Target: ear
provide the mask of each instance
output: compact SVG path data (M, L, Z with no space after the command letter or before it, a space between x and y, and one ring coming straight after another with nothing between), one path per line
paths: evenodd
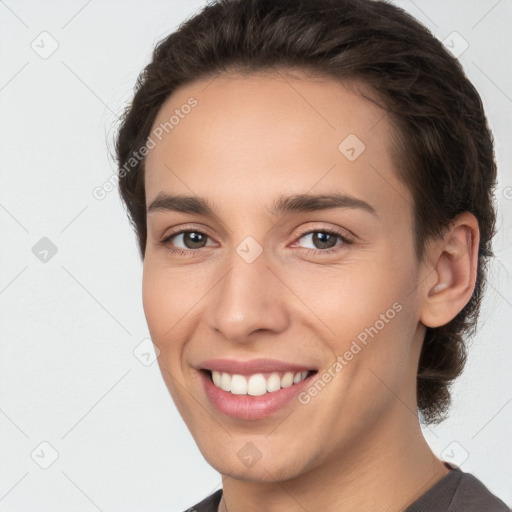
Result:
M478 261L479 237L478 221L470 212L464 212L456 217L442 237L433 241L426 247L425 264L422 274L425 275L421 289L421 303L420 320L426 327L437 327L447 324L460 312L469 301L475 288Z

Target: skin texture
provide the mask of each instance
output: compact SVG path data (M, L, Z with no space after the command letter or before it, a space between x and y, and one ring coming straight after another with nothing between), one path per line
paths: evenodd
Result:
M418 261L414 251L410 192L397 177L390 155L391 125L383 110L335 80L277 71L266 75L224 75L191 83L177 90L161 108L153 127L165 121L193 95L198 105L151 150L146 159L146 205L160 192L206 197L216 214L215 218L160 210L147 215L148 238L143 273L143 305L152 339L160 350L159 366L172 398L206 460L223 475L224 499L218 510L240 511L355 510L403 510L448 472L423 439L416 411L416 371L425 327L446 324L468 302L474 287L479 226L471 214L460 215L442 239L428 242L424 261ZM198 365L209 358L253 359L264 357L305 365L325 373L350 347L353 340L397 303L402 308L307 405L296 401L263 420L247 421L224 416L209 402L199 380ZM272 216L268 207L281 194L342 192L370 203L377 215L353 207ZM348 244L335 237L336 252L327 255L308 252L325 246L314 245L310 231L321 232L334 229L353 242ZM356 134L366 149L352 162L337 147L350 134ZM235 250L250 235L264 250L250 265ZM186 229L206 234L202 248L178 235L164 246L159 243L166 235ZM236 455L250 441L262 456L250 469ZM169 247L190 251L191 256L172 254Z

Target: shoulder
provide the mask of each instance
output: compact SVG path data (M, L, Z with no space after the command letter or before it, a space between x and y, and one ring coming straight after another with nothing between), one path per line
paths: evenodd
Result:
M443 511L448 512L508 512L512 511L503 501L493 494L489 490L480 480L473 475L462 471L455 466L451 471L408 508L404 512L439 512ZM219 489L189 509L184 512L217 512L222 495L222 489Z
M496 512L510 512L511 509L500 499L492 493L480 480L470 473L461 472L462 474L460 481L455 493L449 512L477 511Z
M219 489L210 495L200 502L186 510L185 512L217 512L218 508L222 495L222 489Z
M452 512L510 512L511 510L503 501L489 491L489 490L480 480L470 473L463 472L460 468L452 466L453 469L410 506L404 512L431 512L435 511Z

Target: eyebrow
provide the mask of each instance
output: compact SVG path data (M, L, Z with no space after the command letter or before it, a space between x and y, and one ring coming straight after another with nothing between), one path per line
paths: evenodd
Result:
M377 216L375 209L369 204L362 200L349 195L338 193L333 193L329 194L298 194L286 196L282 195L274 201L268 210L273 216L293 212L307 212L338 208L359 209L366 211ZM214 210L210 205L206 199L196 196L174 195L160 192L147 208L147 212L166 211L172 211L190 214L194 214L212 217L216 216Z

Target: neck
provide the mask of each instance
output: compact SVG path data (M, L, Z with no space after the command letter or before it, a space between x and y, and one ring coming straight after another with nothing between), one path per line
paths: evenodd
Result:
M340 454L335 452L319 466L292 479L275 483L243 481L223 476L223 498L219 506L219 512L255 512L263 510L270 512L285 512L299 509L310 510L356 512L375 509L375 504L379 503L379 510L399 512L404 510L450 471L433 453L423 437L417 416L397 399L396 406L400 413L393 411L377 425Z

